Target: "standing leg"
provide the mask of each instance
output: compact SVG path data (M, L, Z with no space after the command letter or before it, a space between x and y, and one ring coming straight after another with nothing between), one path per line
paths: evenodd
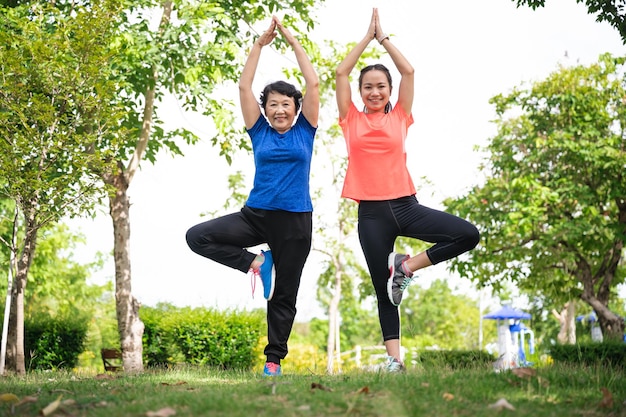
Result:
M312 213L297 213L281 211L266 211L266 225L267 241L272 252L276 273L274 295L267 303L268 344L264 351L268 362L280 363L281 359L284 359L288 352L287 344L296 315L296 302L303 269L311 248L312 230Z
M377 298L378 312L383 339L387 351L387 355L399 361L401 357L400 352L400 318L398 308L392 304L387 295L387 281L389 277L389 271L387 263L388 255L393 249L394 243L400 229L392 214L390 201L362 201L359 206L358 225L359 238L368 267Z

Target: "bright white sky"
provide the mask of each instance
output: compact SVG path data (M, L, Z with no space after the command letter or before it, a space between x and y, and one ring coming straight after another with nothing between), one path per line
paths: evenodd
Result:
M378 7L383 28L416 69L416 91L413 109L415 124L411 127L407 147L410 169L416 183L424 176L431 182L419 192L420 203L440 209L443 198L457 196L479 181L478 168L480 157L473 149L475 145L484 145L496 130L490 121L496 117L488 99L521 83L542 80L560 64L592 63L603 53L624 54L624 49L617 31L605 23L597 23L584 6L572 0L549 0L544 9L517 8L512 0L450 0L443 2L420 0L327 0L317 19L319 24L309 36L317 41L329 39L344 43L361 40L366 32L373 7ZM238 169L252 169L252 156L244 156L231 167L220 158L207 141L185 150L186 156L173 159L165 155L153 166L145 162L130 187L132 283L133 293L144 305L153 305L161 301L186 306L248 309L265 306L260 282L253 300L248 276L191 253L185 242L185 232L191 226L204 220L200 213L220 209L228 197L226 177ZM111 221L106 207L96 219L71 222L87 236L88 245L79 251L78 261L92 259L96 252L112 253L113 241ZM312 252L306 265L298 301L298 322L322 314L314 295L320 256ZM280 77L280 66L291 66L293 61L265 49L255 82L261 86ZM184 114L174 104L168 111L172 123L184 125L207 139L211 136L207 123L194 115ZM424 271L419 278L424 285L435 278L448 278L461 288L472 289L468 283L448 275L444 264ZM110 261L101 278L113 279L114 271ZM225 92L237 103L237 89ZM260 33L268 27L269 21L254 28ZM400 79L394 75L394 86ZM370 47L380 47L373 41Z

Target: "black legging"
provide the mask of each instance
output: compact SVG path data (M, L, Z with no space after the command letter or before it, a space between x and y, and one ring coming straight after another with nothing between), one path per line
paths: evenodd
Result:
M398 308L391 303L387 294L387 282L389 277L388 254L393 251L396 238L400 236L414 238L435 244L425 252L433 265L452 258L472 249L479 243L479 232L474 225L456 216L420 205L414 195L391 200L377 201L361 201L358 210L358 230L360 243L367 263L378 302L378 313L384 341L400 338L400 324Z
M232 268L247 272L256 255L246 249L266 242L271 250L276 270L275 289L272 298L267 304L268 344L264 351L268 361L279 363L288 353L287 343L296 314L296 302L302 271L311 248L312 226L312 212L298 213L294 212L253 209L244 205L241 211L201 223L188 230L186 237L189 247L196 253Z

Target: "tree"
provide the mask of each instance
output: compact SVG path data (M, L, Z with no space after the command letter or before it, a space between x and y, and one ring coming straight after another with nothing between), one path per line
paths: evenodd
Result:
M626 4L624 0L576 0L577 4L584 2L588 9L589 14L597 14L596 21L601 22L606 21L619 32L623 42L626 43ZM545 6L545 0L514 0L517 4L518 8L520 6L526 5L534 9Z
M466 258L456 260L453 265L463 276L469 276L483 284L492 284L497 290L502 280L509 279L527 293L539 293L562 304L579 297L596 312L605 337L621 339L624 333L624 319L609 309L609 302L616 294L616 286L624 282L623 251L626 234L626 151L624 139L626 124L624 77L624 59L611 57L607 54L590 66L561 67L545 80L534 84L528 89L516 88L510 94L494 96L491 101L496 107L498 132L486 147L486 163L482 168L487 177L482 185L476 185L466 196L445 202L449 209L471 219L482 232L481 245ZM543 306L549 310L555 307Z
M110 35L110 23L116 11L98 5L74 10L75 16L68 19L46 3L0 9L0 73L1 77L0 98L0 194L15 202L14 230L22 233L10 241L5 241L16 260L15 277L12 283L7 359L17 374L25 374L23 325L24 315L24 296L29 270L34 258L40 228L63 217L69 217L91 210L102 192L93 170L106 169L107 158L94 146L104 138L114 145L115 137L107 130L120 124L118 107L105 104L107 98L113 91L107 65L111 57L100 47Z

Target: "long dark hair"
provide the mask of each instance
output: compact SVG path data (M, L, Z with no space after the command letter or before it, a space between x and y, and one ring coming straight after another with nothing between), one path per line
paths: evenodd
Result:
M391 74L388 68L382 64L373 64L365 67L360 71L358 82L358 87L360 92L362 85L362 81L364 74L370 71L375 70L381 71L385 74L389 84L391 91L392 85L392 79ZM392 106L389 100L385 106L384 113L388 113L392 110Z
M284 81L276 81L265 86L265 87L260 96L260 103L264 111L267 103L267 99L270 93L274 92L283 95L293 98L295 106L296 113L300 110L301 103L303 96L301 91L297 90L295 86L291 84Z

